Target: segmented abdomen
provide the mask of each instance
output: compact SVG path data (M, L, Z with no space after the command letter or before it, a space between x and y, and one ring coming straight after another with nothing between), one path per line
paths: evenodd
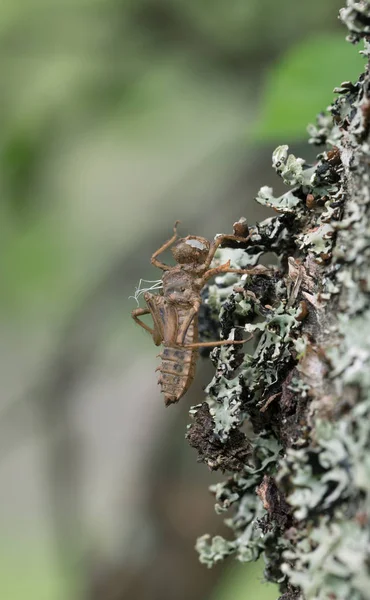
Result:
M164 340L164 348L160 355L162 359L161 366L157 369L161 372L158 381L161 386L161 391L164 393L166 405L177 402L186 392L194 378L198 351L195 349L189 349L182 347L175 348L167 344ZM190 344L198 341L198 337L197 318L195 317L188 329L184 342ZM180 328L182 322L187 315L187 312L180 309L178 312L178 328Z

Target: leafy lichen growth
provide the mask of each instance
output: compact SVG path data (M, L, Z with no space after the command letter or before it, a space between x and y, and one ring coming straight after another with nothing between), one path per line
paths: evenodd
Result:
M240 349L220 348L210 354L217 372L207 389L207 401L193 409L187 437L208 467L228 472L228 480L212 487L218 513L232 512L226 522L232 532L229 540L205 535L197 543L201 561L210 566L233 553L241 562L254 560L264 553L267 579L280 583L283 600L364 600L370 597L370 230L370 78L368 66L355 84L345 82L335 89L338 96L327 112L318 115L317 124L309 127L310 143L325 147L313 166L289 153L287 146L281 146L273 153L273 167L291 189L276 199L271 188L262 187L256 200L279 213L251 228L247 247L235 251L234 266L255 266L264 254L275 253L279 265L257 271L241 280L229 275L220 278L208 289L209 319L218 313L222 333L227 336L232 331L254 333L254 348L244 355ZM347 0L347 7L341 10L341 20L348 26L351 42L365 41L364 56L370 56L370 0Z

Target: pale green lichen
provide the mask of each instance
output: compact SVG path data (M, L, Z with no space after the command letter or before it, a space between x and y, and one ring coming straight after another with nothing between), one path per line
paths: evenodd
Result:
M341 136L339 128L335 127L333 120L332 115L328 113L320 113L317 117L315 124L308 125L307 130L310 136L308 142L314 145L320 146L327 143L332 146L335 146L338 140L340 140Z
M217 312L224 337L241 328L255 336L255 348L242 356L230 347L214 350L211 355L217 371L207 390L210 425L210 450L202 450L205 462L211 466L229 469L230 478L212 487L218 513L231 512L226 522L232 532L231 540L203 535L197 545L201 560L209 566L233 553L241 561L255 560L262 552L265 557L267 579L280 582L284 600L367 600L370 596L370 168L370 104L368 97L370 78L367 70L355 84L346 81L336 89L337 99L309 130L311 144L326 145L313 167L288 152L288 146L279 146L273 156L273 167L291 189L279 198L274 198L271 188L261 188L256 201L276 209L279 214L250 228L249 246L235 252L233 266L254 266L266 253L274 253L280 263L267 272L257 271L241 280L222 276L209 289L208 302L214 316ZM348 27L352 42L370 34L370 1L348 1L340 16ZM192 416L196 424L203 406L193 408ZM249 443L242 430L247 422ZM199 447L195 433L191 445ZM235 454L244 458L230 463ZM368 55L370 46L366 41L364 54Z
M200 556L200 561L210 567L214 564L228 555L233 554L242 562L257 560L264 548L264 539L261 532L257 525L258 519L262 519L266 513L255 492L256 486L261 483L264 474L273 468L277 460L280 450L278 441L262 434L256 440L254 451L254 464L246 464L242 474L235 475L226 482L215 485L210 488L216 499L216 512L220 514L228 510L232 505L237 505L237 509L233 516L225 521L226 525L238 534L234 540L226 540L220 536L211 537L207 534L198 539L196 547Z
M260 189L256 198L257 202L261 204L274 209L282 213L293 213L295 208L300 201L292 192L288 192L277 198L273 196L273 188L265 186Z
M319 523L310 534L309 538L298 535L293 551L285 551L285 558L288 562L282 564L282 570L289 578L293 585L304 590L305 598L320 600L326 600L333 598L340 600L363 600L369 598L369 581L366 573L368 569L367 558L370 552L369 534L358 524L347 521L342 513L337 512L332 519L325 517L320 518Z
M310 232L299 237L300 243L300 249L302 249L306 246L310 246L310 250L314 253L319 255L328 253L332 246L332 238L334 231L333 225L325 223L316 227Z
M288 145L282 145L275 150L272 157L272 165L275 170L281 177L286 185L291 186L299 185L302 186L312 186L312 179L315 173L315 167L309 167L305 165L305 161L301 158L297 158L294 154L289 154L289 149Z
M214 421L214 430L223 442L227 437L231 429L239 425L241 421L240 416L240 410L241 404L238 398L240 397L241 389L240 385L233 384L224 378L220 378L217 387L217 395L218 401L214 402L210 401L210 413Z
M350 32L350 34L347 39L352 42L357 42L366 35L370 35L370 6L368 0L347 0L347 7L340 10L340 18L347 27Z

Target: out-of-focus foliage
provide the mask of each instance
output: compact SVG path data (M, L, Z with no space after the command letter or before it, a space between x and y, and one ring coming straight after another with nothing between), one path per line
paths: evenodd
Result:
M274 65L267 75L260 114L260 119L256 127L255 134L256 139L301 139L307 124L313 120L313 115L320 111L332 101L333 96L329 91L341 80L355 80L363 68L364 59L348 45L343 45L343 34L326 34L319 36L315 35L290 49L285 56Z
M0 597L9 600L50 600L59 598L62 590L66 593L66 597L70 597L71 589L66 588L66 582L62 582L55 565L51 544L42 539L23 539L22 548L9 537L4 539L0 549Z
M210 600L246 600L246 589L248 593L248 598L259 600L276 600L279 593L278 586L264 581L263 574L263 563L260 561L252 565L239 565L236 563L229 566L226 570L225 576L222 583Z
M0 9L1 28L0 39L3 91L1 104L3 189L16 210L30 203L34 192L33 184L42 173L41 165L46 165L50 149L81 133L85 128L96 127L97 122L111 121L117 108L122 122L147 110L154 119L153 107L167 102L171 89L190 70L197 78L210 80L228 75L227 85L245 86L250 78L249 70L254 70L300 38L302 33L297 23L305 23L305 31L322 29L341 3L313 1L308 5L294 3L290 0L281 0L278 4L269 0L239 0L231 5L221 2L174 2L139 0L135 2L94 0L91 4L81 0L73 2L30 0L27 4L13 0L3 0ZM175 64L179 80L163 79L163 65ZM143 84L143 78L149 70L155 86Z
M340 3L315 0L308 6L284 0L278 4L269 0L239 0L231 6L224 3L125 1L73 2L30 0L27 4L6 0L0 5L0 63L2 75L2 93L0 119L1 261L4 291L0 298L3 316L34 318L37 308L54 319L73 308L69 300L82 293L85 286L117 249L119 237L117 213L108 211L113 202L102 195L112 197L112 190L100 191L106 181L93 181L108 169L105 161L124 152L123 160L129 160L129 147L133 156L145 146L151 155L156 144L159 156L164 143L189 146L199 147L200 141L193 137L197 129L204 141L211 136L212 123L228 119L235 131L253 110L251 90L264 73L264 65L274 60L289 45L300 39L301 33L295 24L305 22L305 30L321 31L327 23L336 24L332 17ZM261 124L263 135L279 130L289 135L292 121L278 114L267 117L267 125ZM134 214L139 203L122 189L121 196L126 212ZM308 97L309 77L295 85ZM103 218L99 209L98 194L107 210Z

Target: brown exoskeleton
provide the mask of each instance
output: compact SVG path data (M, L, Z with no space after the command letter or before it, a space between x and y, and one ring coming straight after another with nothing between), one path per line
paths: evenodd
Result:
M154 343L158 346L163 344L165 350L159 355L163 361L158 369L161 373L159 378L166 405L178 402L188 389L195 375L195 368L198 355L198 348L203 347L219 346L244 343L249 340L224 340L208 342L199 342L197 317L201 302L200 293L206 282L215 275L227 272L245 274L254 273L255 269L230 269L230 261L215 268L209 268L219 245L228 240L240 242L246 242L248 238L235 235L220 235L211 244L207 239L197 236L189 236L179 239L171 249L177 265L171 267L159 261L157 257L176 242L178 220L175 224L173 236L158 249L151 257L151 263L165 272L162 277L163 293L159 295L143 293L148 308L138 308L132 311L132 316L136 323L152 334ZM153 321L153 329L138 318L146 314L151 314Z

